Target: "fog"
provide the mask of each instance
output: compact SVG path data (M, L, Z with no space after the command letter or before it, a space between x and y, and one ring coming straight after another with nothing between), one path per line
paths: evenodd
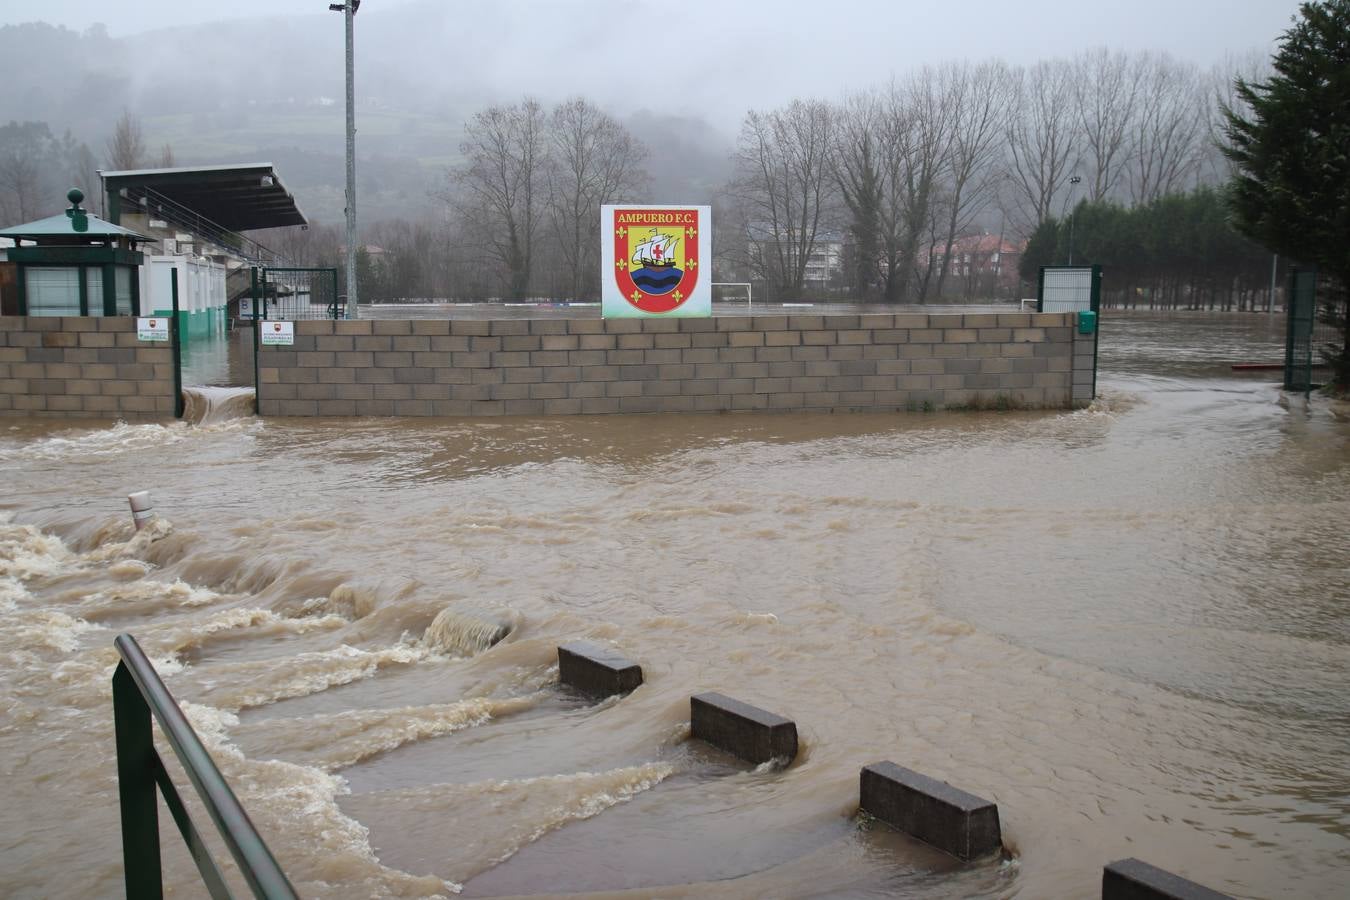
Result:
M1070 56L1090 47L1162 52L1207 68L1234 54L1266 54L1297 8L1296 0L1140 0L1126 5L1055 1L930 3L854 0L821 3L708 0L543 0L504 2L429 0L365 0L357 17L357 92L363 207L373 218L426 210L458 158L463 124L481 107L530 95L547 105L581 94L620 120L653 150L653 187L676 186L700 200L728 175L731 147L747 110L774 108L799 97L835 100L936 62L1000 58L1014 65ZM330 222L341 214L343 20L321 0L240 0L219 4L143 0L115 6L93 0L48 0L41 4L0 3L0 121L45 121L55 135L68 131L99 155L118 115L125 109L140 119L151 151L169 145L180 165L271 160L311 216Z
M733 129L746 108L772 106L798 96L832 96L925 63L996 56L1016 64L1069 54L1087 47L1163 51L1206 66L1230 52L1267 47L1298 9L1295 0L1153 0L1103 4L1042 0L1015 3L969 0L937 3L855 0L815 3L757 0L535 0L531 2L450 2L446 0L366 0L357 16L359 73L391 105L449 96L491 100L530 92L547 100L582 93L622 114L645 108L706 117L725 130ZM112 7L95 0L47 0L42 5L4 3L0 25L39 19L81 31L101 22L113 38L149 34L154 40L138 43L155 72L176 66L191 74L205 52L213 67L232 69L246 91L262 70L287 69L288 59L304 60L306 86L341 95L342 23L323 0L241 0L220 4L144 0ZM218 22L242 26L221 32L161 32ZM251 48L244 35L261 31L286 36ZM275 72L268 71L261 83L275 90ZM236 40L223 61L218 51Z

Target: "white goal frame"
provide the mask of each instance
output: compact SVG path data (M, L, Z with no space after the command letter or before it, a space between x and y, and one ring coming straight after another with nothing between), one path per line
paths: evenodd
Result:
M752 284L748 282L713 282L710 287L741 286L746 287L747 293L747 308L753 308L753 301Z

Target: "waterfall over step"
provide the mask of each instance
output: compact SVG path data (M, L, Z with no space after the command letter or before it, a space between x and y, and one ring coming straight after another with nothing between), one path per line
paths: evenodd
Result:
M252 387L192 386L182 388L184 403L183 421L199 426L217 424L231 420L252 417L254 413L255 391Z

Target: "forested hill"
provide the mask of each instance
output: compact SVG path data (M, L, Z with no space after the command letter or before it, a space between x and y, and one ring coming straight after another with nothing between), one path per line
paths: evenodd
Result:
M330 222L341 219L343 172L343 38L340 18L330 13L154 30L114 39L101 24L80 32L39 22L0 27L0 123L45 123L52 134L85 143L101 165L105 143L124 109L139 119L152 155L168 144L178 165L263 160L274 162L311 217ZM551 103L580 92L600 103L615 100L611 111L654 152L653 188L684 199L704 201L729 175L733 126L714 126L688 103L645 103L625 84L607 96L589 89L605 82L592 53L572 53L567 36L553 31L554 49L533 45L549 29L514 29L511 11L487 3L472 10L473 39L468 24L457 25L451 4L418 1L360 17L358 31L358 117L362 207L371 219L427 215L444 186L446 168L458 162L463 123L479 108L529 93ZM602 13L606 3L578 4L569 34ZM547 73L570 52L576 61L561 78ZM511 34L509 53L489 45Z

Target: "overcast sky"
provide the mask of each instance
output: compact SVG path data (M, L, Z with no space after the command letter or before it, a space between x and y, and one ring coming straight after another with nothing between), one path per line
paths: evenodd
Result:
M651 40L656 33L667 35L671 49L698 37L700 31L732 32L747 39L786 39L792 45L831 43L820 51L856 70L858 52L890 51L911 54L915 60L1000 56L1018 62L1103 44L1124 49L1158 49L1208 64L1229 51L1267 45L1297 10L1298 0L683 0L634 0L632 7L650 14L650 26L635 20L619 24L604 40ZM79 29L101 21L117 36L163 27L253 17L325 12L329 0L133 0L116 4L103 0L0 0L0 25L38 19ZM443 0L472 18L472 8L487 4L514 5L538 15L522 19L544 28L559 25L546 14L550 7L569 6L569 0ZM358 20L404 4L409 0L365 0Z
M621 114L643 107L699 117L733 131L746 108L768 109L796 97L837 98L850 91L875 86L926 63L997 57L1016 64L1073 55L1087 48L1164 51L1204 67L1255 51L1267 55L1297 9L1298 0L364 0L357 22L358 94L362 72L398 71L411 91L432 89L489 102L530 94L549 101L580 93ZM37 19L81 29L102 21L114 36L217 21L291 16L310 38L332 46L334 60L341 61L341 19L327 10L328 0L36 0L0 0L0 24ZM201 47L202 31L187 41L164 40L159 63L184 53L183 68L223 50L248 52L237 45ZM266 61L263 70L284 75L284 58Z

